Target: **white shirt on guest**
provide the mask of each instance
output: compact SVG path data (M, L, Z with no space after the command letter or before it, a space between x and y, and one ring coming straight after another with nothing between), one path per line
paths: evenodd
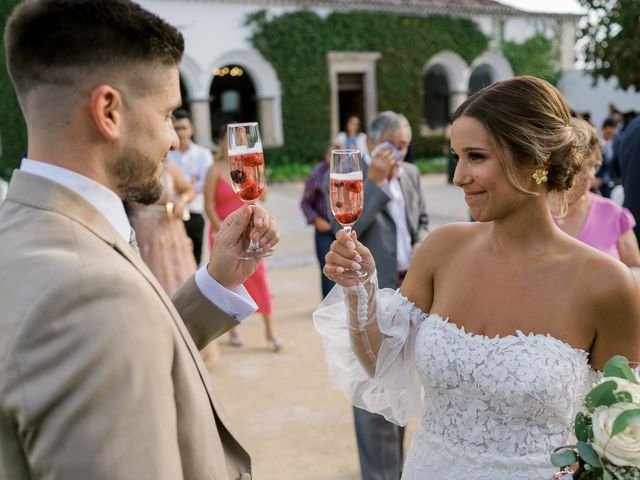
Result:
M384 180L380 187L391 197L388 206L389 213L396 225L397 259L397 267L398 271L405 271L408 269L412 255L412 243L408 225L406 210L406 204L398 178L403 172L401 167L397 174L390 180Z
M204 211L204 198L203 194L205 177L209 168L213 163L213 156L210 150L202 146L190 141L187 148L184 152L178 149L169 152L168 157L175 161L185 176L191 183L196 193L194 199L189 203L188 208L191 213L202 214Z
M409 229L406 211L406 205L398 177L404 173L401 166L390 181L386 179L381 183L380 187L391 199L388 205L389 212L396 226L397 260L397 267L398 271L407 271L413 254L411 237ZM362 157L368 166L371 161L371 155L368 153Z
M42 177L66 187L82 197L101 213L125 241L129 243L131 228L121 200L116 193L96 181L70 170L44 162L23 158L20 169L21 171ZM212 278L204 265L195 273L195 282L201 292L207 299L236 320L241 321L259 308L242 285L234 291L225 288Z

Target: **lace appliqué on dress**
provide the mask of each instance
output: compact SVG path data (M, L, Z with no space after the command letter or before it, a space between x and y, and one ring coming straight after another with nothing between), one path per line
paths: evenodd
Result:
M567 443L576 412L581 408L584 396L593 384L594 374L587 361L588 354L548 335L516 333L505 337L488 337L469 333L437 315L427 315L417 337L416 360L428 402L407 460L404 479L429 479L453 471L465 478L484 479L506 478L535 479L549 478L556 469L550 464L549 455L554 448Z
M554 448L567 443L575 413L582 408L583 398L598 377L587 362L588 354L548 335L517 333L509 336L492 338L469 333L435 314L425 314L398 292L387 289L378 291L365 285L357 293L336 287L314 314L314 321L325 345L331 384L342 390L355 405L384 415L388 419L401 424L421 410L421 422L417 428L404 470L403 480L425 480L451 478L542 480L550 477L557 470L550 464L549 455ZM347 304L351 305L354 318L364 316L363 304L372 293L376 295L375 317L383 336L378 348L374 375L371 379L358 363L351 344L356 335L349 329ZM364 329L365 319L359 319L357 328ZM375 355L378 344L373 342L370 351Z

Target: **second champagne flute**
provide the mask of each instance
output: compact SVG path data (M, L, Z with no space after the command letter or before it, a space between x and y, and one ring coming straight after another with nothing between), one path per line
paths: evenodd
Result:
M330 203L333 215L347 234L351 233L352 227L361 215L364 203L363 182L363 174L361 166L361 154L359 150L346 149L348 150L332 150L331 155L330 178ZM363 277L367 274L362 271L348 270L344 273L357 278Z
M227 128L228 148L228 155L230 163L230 175L233 188L243 202L253 207L265 188L264 158L258 124L257 122L229 124ZM239 257L240 259L255 260L272 255L276 251L272 250L265 251L256 241L250 240L249 246Z

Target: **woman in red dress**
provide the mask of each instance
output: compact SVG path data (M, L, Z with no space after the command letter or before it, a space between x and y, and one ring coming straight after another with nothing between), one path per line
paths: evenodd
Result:
M204 189L205 211L210 223L208 235L210 248L213 244L215 235L219 228L221 223L227 215L241 207L243 203L232 188L229 170L229 161L227 153L227 147L226 128L224 128L219 141L219 150L214 163L209 169L206 176ZM264 262L263 260L257 270L243 284L252 298L258 306L257 312L263 316L265 327L265 334L267 341L275 353L283 348L283 343L275 334L273 321L271 296ZM242 346L242 341L235 327L229 331L231 346ZM265 192L260 198L264 200Z

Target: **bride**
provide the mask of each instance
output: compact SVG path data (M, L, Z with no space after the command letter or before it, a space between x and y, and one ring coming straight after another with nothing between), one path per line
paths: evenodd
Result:
M452 478L548 480L554 472L548 456L555 447L567 444L571 423L597 371L616 353L636 362L640 360L640 293L626 265L573 239L556 227L549 212L548 193L568 190L586 148L572 132L569 109L560 92L545 81L530 77L518 77L491 85L467 99L456 111L451 130L451 150L457 162L454 183L464 191L465 199L476 222L451 224L437 229L423 242L399 291L377 288L375 262L366 246L341 231L326 258L325 274L343 288L336 286L314 314L314 322L324 341L332 384L343 390L354 404L402 425L413 415L421 418L404 467L403 480ZM368 275L364 281L350 277L348 269L363 269Z

